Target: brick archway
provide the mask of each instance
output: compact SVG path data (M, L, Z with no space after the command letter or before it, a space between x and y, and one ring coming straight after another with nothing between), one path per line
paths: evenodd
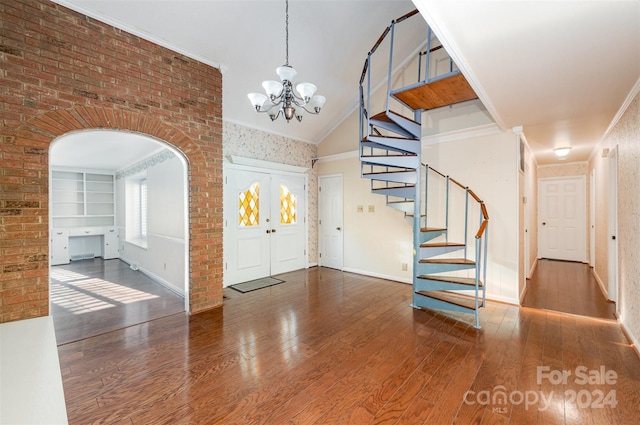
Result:
M49 302L49 234L48 188L49 144L58 137L75 130L106 129L136 132L162 140L183 153L189 164L189 295L190 310L193 314L222 304L222 190L220 153L200 140L195 140L180 129L145 112L84 106L74 108L53 110L26 121L12 134L1 135L0 144L5 153L2 167L4 188L10 192L4 198L1 211L3 222L0 233L12 255L2 258L2 290L11 289L10 293L3 293L0 322L47 315Z

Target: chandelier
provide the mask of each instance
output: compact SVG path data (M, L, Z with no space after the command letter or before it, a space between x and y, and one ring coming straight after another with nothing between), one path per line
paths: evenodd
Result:
M297 74L296 70L289 65L289 14L288 0L286 0L286 18L285 22L286 44L286 61L284 65L275 69L280 81L270 80L263 81L262 85L266 93L251 93L247 95L253 106L257 112L266 112L273 122L282 114L288 123L294 116L300 122L305 112L311 114L318 114L326 101L325 96L315 95L317 88L314 84L307 82L298 83L293 91L293 80Z

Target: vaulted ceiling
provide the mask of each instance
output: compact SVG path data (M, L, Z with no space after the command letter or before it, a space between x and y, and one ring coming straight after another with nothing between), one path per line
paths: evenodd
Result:
M305 116L302 123L271 122L266 115L254 112L246 96L248 92L261 91L262 80L277 79L275 69L285 61L284 1L266 0L54 0L55 2L219 68L223 73L223 119L312 143L318 143L357 106L358 83L366 55L385 27L394 19L417 7L461 69L498 125L504 130L521 126L540 164L556 162L551 153L554 147L567 145L574 147L567 161L585 161L625 104L640 88L640 1L555 1L367 0L289 0L289 63L298 70L298 80L314 82L328 101L320 116ZM424 42L426 25L423 20L414 18L403 30L399 56L412 54Z

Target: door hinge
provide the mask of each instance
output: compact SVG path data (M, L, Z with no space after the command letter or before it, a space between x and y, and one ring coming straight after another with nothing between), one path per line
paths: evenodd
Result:
M228 263L225 262L225 270L229 269L228 268Z
M320 226L322 224L322 220L320 218L319 223Z
M228 182L228 179L227 181L228 177L226 175L225 177L225 184L229 183Z
M307 255L306 250L305 248L304 253L305 257Z
M322 191L322 187L320 185L319 190L320 193Z
M322 254L320 252L319 254L319 258L322 258Z

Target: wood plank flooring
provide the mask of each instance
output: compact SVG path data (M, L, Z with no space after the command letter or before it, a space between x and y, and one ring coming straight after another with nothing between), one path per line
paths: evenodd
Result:
M521 305L530 307L604 319L615 319L615 304L606 300L588 265L583 263L560 261L543 259L538 261L535 272L527 285L527 291Z
M482 330L473 329L473 316L412 309L409 285L317 267L277 276L286 282L244 294L225 289L225 306L193 316L177 314L58 347L70 424L381 424L630 424L637 424L640 401L640 361L616 322L581 317L491 302L481 313ZM602 383L576 381L579 366L588 371L605 370L617 374L616 382ZM547 367L550 378L564 370L572 371L565 384L540 375L540 369Z
M80 340L108 332L184 311L184 299L140 272L131 270L127 264L117 259L109 260L96 258L70 262L71 264L51 267L51 313L53 317L58 345Z

